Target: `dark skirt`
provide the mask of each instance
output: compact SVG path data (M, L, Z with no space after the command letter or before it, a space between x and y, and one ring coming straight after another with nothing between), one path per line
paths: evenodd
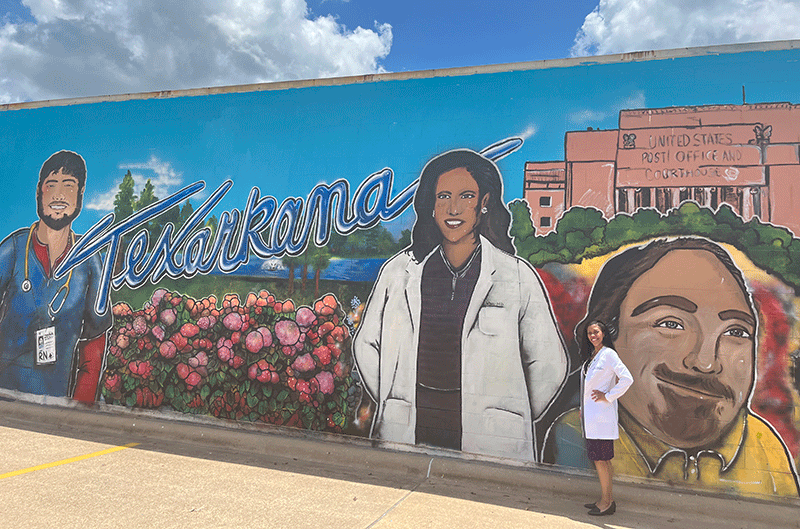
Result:
M592 461L608 461L614 458L614 439L586 439L588 458Z

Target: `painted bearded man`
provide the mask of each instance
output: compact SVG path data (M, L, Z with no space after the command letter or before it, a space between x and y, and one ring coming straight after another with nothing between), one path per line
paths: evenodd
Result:
M86 178L86 167L83 158L74 152L60 151L49 158L41 168L36 195L39 220L5 238L0 246L0 387L32 394L74 398L80 401L90 402L95 400L104 358L106 331L111 327L112 317L109 309L99 315L94 308L97 299L101 268L99 255L94 255L56 280L53 274L75 243L76 237L70 226L81 210Z
M787 449L774 430L748 407L755 383L757 314L740 270L722 247L705 239L681 238L672 240L657 240L645 246L630 248L613 257L605 265L595 281L585 319L576 327L576 337L585 335L587 323L597 319L611 323L613 337L619 356L632 373L635 382L620 400L620 437L616 444L615 471L623 475L653 478L675 484L721 491L734 490L750 496L798 495L797 476ZM590 468L582 444L578 411L572 410L563 414L549 430L544 451L544 462Z

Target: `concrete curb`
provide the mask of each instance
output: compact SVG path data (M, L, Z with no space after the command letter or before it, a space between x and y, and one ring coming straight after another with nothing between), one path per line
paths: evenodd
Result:
M78 430L94 439L111 438L124 443L143 442L180 453L185 446L218 451L239 451L264 461L284 462L290 471L293 460L322 469L343 470L352 475L393 475L410 484L419 483L430 477L462 482L468 486L470 482L523 489L537 495L549 495L581 504L596 497L598 490L595 476L584 472L556 470L548 466L498 460L480 460L456 452L440 451L401 451L390 445L369 440L284 428L237 423L232 421L190 420L159 417L152 413L100 405L59 407L4 399L0 401L0 425L73 437ZM800 499L778 503L713 494L677 491L669 486L615 478L615 498L632 510L692 513L721 520L730 520L733 527L749 522L785 527L797 524Z

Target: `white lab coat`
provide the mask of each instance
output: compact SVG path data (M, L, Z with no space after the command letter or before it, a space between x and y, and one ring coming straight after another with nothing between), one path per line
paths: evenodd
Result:
M568 368L567 354L541 280L529 264L496 248L481 236L481 270L465 316L462 335L461 389L462 403L462 451L535 461L534 420L544 412L564 382ZM368 301L353 342L355 361L367 392L377 404L370 437L410 444L415 444L416 406L416 374L421 306L421 280L424 264L430 256L418 264L408 250L396 255L384 264Z
M632 375L614 350L604 346L596 354L590 362L589 369L585 372L581 369L582 407L582 417L584 436L588 439L619 439L618 414L618 400L627 390L633 382ZM605 393L607 402L597 402L592 399L592 392L596 388Z

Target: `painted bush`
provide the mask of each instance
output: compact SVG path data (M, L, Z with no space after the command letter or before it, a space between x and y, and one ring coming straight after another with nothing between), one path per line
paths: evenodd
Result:
M115 322L109 341L107 365L102 381L102 397L108 403L140 408L172 409L178 412L336 432L343 432L352 419L359 397L351 372L350 332L344 321L344 312L335 296L327 295L316 301L313 307L295 307L292 300L278 301L266 290L248 294L243 303L237 294L226 295L220 307L214 295L200 300L158 288L142 309L134 310L126 303L116 303L113 308Z

